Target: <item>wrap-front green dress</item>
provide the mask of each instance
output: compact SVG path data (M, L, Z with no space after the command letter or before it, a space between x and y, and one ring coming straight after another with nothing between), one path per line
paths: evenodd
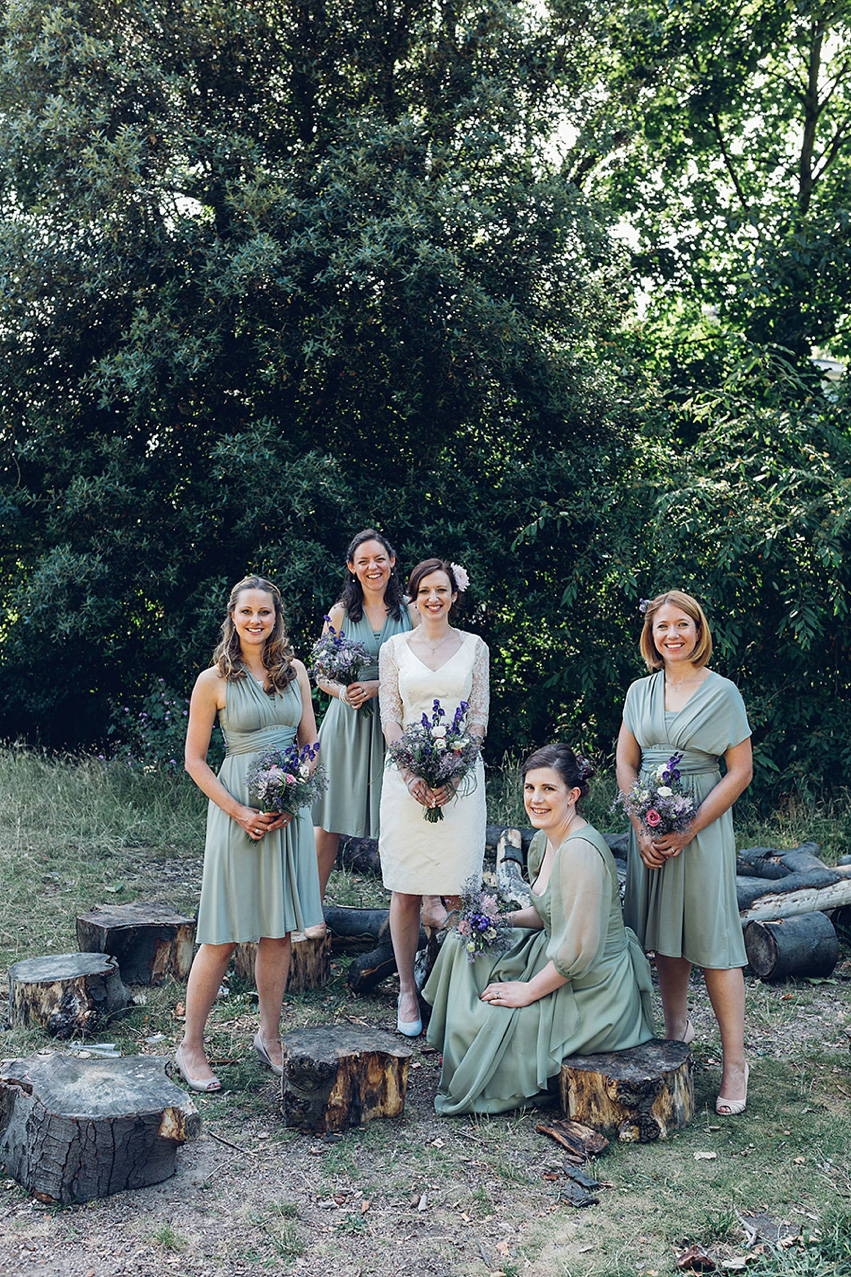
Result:
M329 778L328 789L312 809L313 824L327 831L349 836L379 838L379 809L385 758L385 745L377 697L368 702L373 711L368 717L333 696L326 711L319 732L320 758ZM344 616L342 630L347 638L362 642L375 661L361 671L361 681L377 680L379 675L378 659L381 646L392 636L413 629L408 607L403 605L401 619L388 614L380 632L376 635L366 615L356 623Z
M287 825L255 841L212 800L208 807L204 867L196 937L199 943L249 942L264 938L279 938L322 921L315 846L309 809L300 809ZM255 755L271 748L283 749L295 741L302 714L302 695L296 678L282 692L270 697L250 674L226 682L226 706L218 715L228 751L218 775L226 790L241 802L253 807L245 781L246 773Z
M736 892L736 853L732 814L729 808L658 869L647 869L641 861L634 832L630 834L624 916L647 950L673 957L683 957L702 968L725 969L744 966L746 958ZM719 760L727 750L752 735L741 694L732 682L712 671L678 712L665 711L664 670L632 683L625 698L624 723L641 748L641 777L646 779L675 752L684 754L679 766L683 783L699 806L720 779Z
M444 1054L435 1108L439 1114L498 1113L546 1101L566 1055L627 1049L653 1038L650 967L633 933L623 927L617 873L610 850L597 830L586 824L558 847L546 891L530 898L544 925L541 930L516 929L512 948L498 956L479 955L469 963L462 936L455 929L447 936L422 996L434 1007L427 1033L429 1043ZM481 993L493 981L529 981L551 962L568 982L525 1007L507 1008L481 1002ZM528 858L531 879L537 876L546 848L546 837L540 832L530 846Z

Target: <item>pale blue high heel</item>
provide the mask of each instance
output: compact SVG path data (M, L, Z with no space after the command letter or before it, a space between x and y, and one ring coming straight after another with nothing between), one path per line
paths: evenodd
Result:
M414 1038L420 1035L423 1028L421 1016L413 1021L403 1021L398 1011L399 1006L401 1002L401 992L397 1004L397 1031L409 1038Z

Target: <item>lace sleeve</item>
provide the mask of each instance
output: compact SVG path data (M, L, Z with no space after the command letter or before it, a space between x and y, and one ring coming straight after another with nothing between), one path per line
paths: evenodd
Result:
M472 672L472 686L469 698L469 707L467 718L470 725L477 725L487 728L489 712L489 651L487 646L481 639L476 638L476 652Z
M394 642L388 641L381 646L379 654L379 703L382 726L386 727L389 722L394 722L402 726L404 719L403 707L399 689L399 671Z

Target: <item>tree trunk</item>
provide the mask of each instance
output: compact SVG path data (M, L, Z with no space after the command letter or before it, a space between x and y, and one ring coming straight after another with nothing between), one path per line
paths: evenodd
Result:
M201 1117L184 1092L165 1077L163 1057L129 1057L113 1060L87 1060L69 1056L35 1054L26 1059L5 1061L0 1067L0 1160L10 1175L41 1200L69 1204L158 1183L174 1173L177 1146L200 1133Z
M378 1030L332 1025L291 1031L282 1035L284 1070L282 1082L283 1111L286 1125L316 1133L341 1131L379 1117L396 1117L403 1112L411 1051L392 1035Z
M683 1128L694 1115L693 1066L689 1046L677 1041L654 1039L639 1046L618 1052L568 1056L563 1062L559 1080L562 1109L569 1118L599 1131L616 1134L620 1141L645 1143L666 1137L670 1131Z
M752 921L745 927L744 938L748 962L753 971L763 980L779 980L787 976L805 976L825 977L830 975L837 963L839 948L835 930L831 921L820 911L768 922Z
M291 956L286 992L293 994L306 992L312 989L325 987L330 977L330 959L331 943L329 935L312 939L299 932L292 932L291 937ZM243 942L238 945L232 958L235 975L249 985L254 985L254 970L257 948L257 943Z
M66 1039L75 1034L92 1033L127 1007L131 1000L129 992L120 979L117 959L101 953L74 953L26 959L13 964L9 970L10 1022L26 1026L34 1022L55 1038Z
M97 905L91 912L76 917L76 935L80 951L110 954L117 959L122 980L129 985L161 985L168 976L183 982L187 979L193 958L196 926L194 919L181 915L165 905L141 901L119 906Z

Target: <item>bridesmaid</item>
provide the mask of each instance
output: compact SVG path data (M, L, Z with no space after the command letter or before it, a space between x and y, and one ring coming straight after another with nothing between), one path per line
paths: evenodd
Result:
M646 949L655 952L667 1037L690 1042L695 1034L686 1009L691 964L701 966L723 1043L723 1073L715 1110L721 1115L740 1114L746 1106L748 1069L744 1056L744 984L742 968L746 960L736 894L735 844L731 808L752 778L751 732L742 697L733 683L707 668L713 647L710 629L700 604L688 594L672 589L646 604L640 649L650 674L629 687L617 747L617 778L621 792L627 792L640 774L648 774L677 751L683 754L679 768L698 809L687 830L650 838L634 820L630 843L624 914ZM727 769L722 779L718 766L722 755Z
M312 832L307 813L273 815L250 806L245 779L251 759L265 749L315 744L316 728L308 678L304 665L294 657L285 632L281 596L274 583L252 575L234 585L212 666L199 675L191 696L185 751L186 770L209 800L203 876L196 937L200 945L192 964L187 987L185 1033L174 1060L185 1083L196 1092L213 1092L222 1086L209 1067L203 1043L206 1021L232 954L238 942L258 942L255 970L260 1026L252 1044L260 1061L280 1077L283 1063L279 1024L289 965L291 932L317 922L321 915ZM227 744L227 755L217 776L206 763L210 737L217 715Z
M347 572L341 596L330 611L330 621L336 631L344 630L346 637L362 642L374 658L374 663L364 669L359 682L345 686L320 680L318 687L333 698L320 727L321 758L329 777L328 789L313 810L320 888L323 898L336 858L341 835L378 838L379 809L385 750L379 712L364 718L359 708L378 696L378 656L381 645L394 635L411 630L420 620L415 609L407 604L395 567L396 554L386 536L371 527L355 535L346 553ZM310 936L324 934L324 924L309 929Z

